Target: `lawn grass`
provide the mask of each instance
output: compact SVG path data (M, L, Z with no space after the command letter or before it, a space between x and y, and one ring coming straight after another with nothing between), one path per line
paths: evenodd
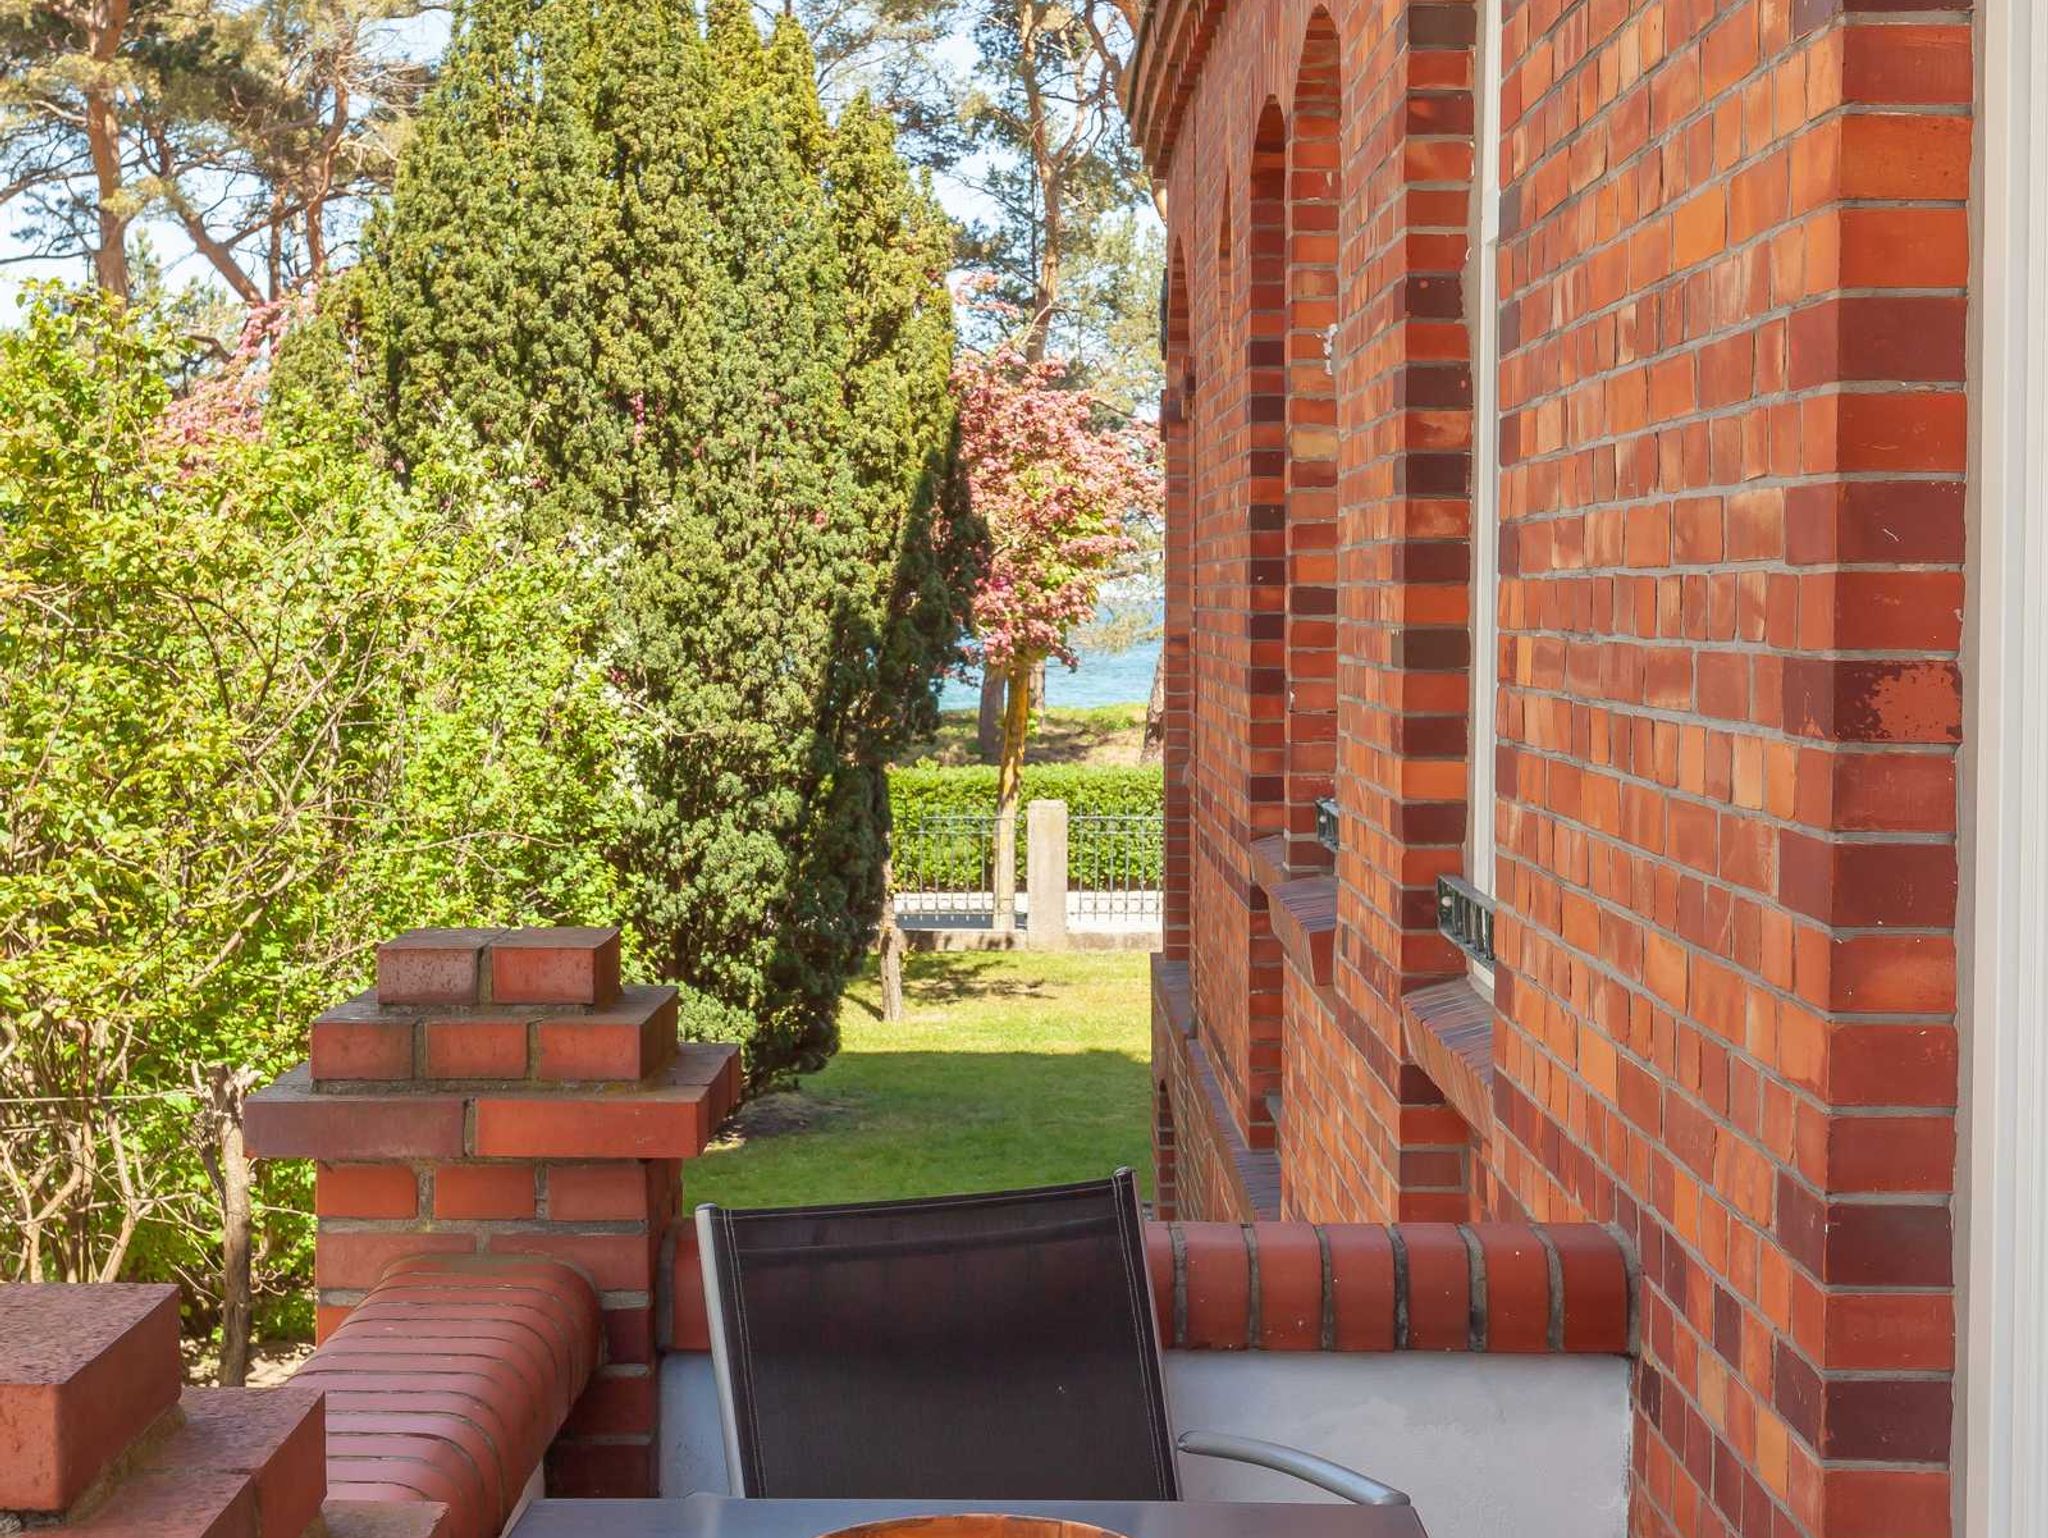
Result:
M1027 763L1084 763L1106 765L1135 765L1140 761L1146 707L1142 704L1119 704L1090 707L1048 707L1036 717L1027 745ZM908 746L895 755L894 762L906 765L926 760L943 765L983 763L977 748L978 713L972 710L944 711L936 735Z
M1015 953L911 954L906 963L906 1018L895 1026L881 1023L872 967L842 1004L842 1050L795 1092L758 1099L705 1155L685 1166L685 1202L761 1206L881 1199L1029 1185L1095 1177L1128 1164L1150 1185L1148 966L1144 953Z

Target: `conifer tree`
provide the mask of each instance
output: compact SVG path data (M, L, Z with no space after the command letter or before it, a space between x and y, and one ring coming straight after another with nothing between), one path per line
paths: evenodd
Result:
M524 0L459 0L441 76L399 166L392 206L373 222L369 237L377 295L369 300L374 374L369 402L380 415L389 447L403 464L421 451L426 426L443 410L458 414L488 436L514 431L525 416L524 392L514 362L518 319L513 304L516 286L508 252L520 225L518 162L530 133L529 84L520 46L528 7Z
M702 179L710 256L703 310L711 331L708 370L701 382L707 432L679 482L673 536L689 555L675 563L668 607L681 660L665 684L649 679L677 728L658 783L650 783L654 865L641 886L656 931L673 937L676 975L754 1016L757 1058L812 1064L830 1050L835 997L872 920L831 889L800 889L796 877L806 847L821 836L817 789L831 777L835 753L822 723L838 610L852 573L856 527L843 446L844 275L820 183L804 164L791 110L745 4L714 0L707 18L706 174Z
M844 108L826 149L825 170L846 280L849 339L846 451L870 540L863 562L872 584L863 639L840 649L843 657L873 656L868 715L855 756L879 756L902 740L927 735L936 724L936 703L927 683L936 665L942 667L965 620L971 563L981 541L960 510L944 505L953 426L950 383L955 338L950 300L943 286L954 232L925 180L917 183L897 151L893 126L862 94Z
M708 0L702 28L683 0L465 0L445 79L429 102L355 307L379 360L384 437L398 458L421 453L451 412L490 442L528 448L537 528L600 547L616 577L603 662L646 726L618 857L647 954L685 990L685 1021L694 1032L746 1039L756 1075L818 1063L833 1045L837 997L874 930L886 842L885 755L932 714L938 676L955 651L967 601L960 529L943 504L951 442L948 226L896 155L888 121L861 102L831 126L818 103L808 42L786 18L765 44L745 0Z

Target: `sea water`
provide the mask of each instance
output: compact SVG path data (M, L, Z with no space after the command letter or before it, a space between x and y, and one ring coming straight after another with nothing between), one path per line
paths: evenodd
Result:
M1046 685L1048 706L1078 708L1120 704L1144 705L1149 699L1161 643L1156 639L1114 653L1080 651L1077 668L1070 670L1057 662L1048 663ZM979 706L980 677L977 670L966 679L949 678L943 689L940 702L942 710L973 710Z

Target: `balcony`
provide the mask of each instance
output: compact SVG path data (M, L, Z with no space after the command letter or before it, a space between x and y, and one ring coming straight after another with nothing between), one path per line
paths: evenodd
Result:
M1285 1223L1152 1223L1147 1244L1174 1431L1197 1427L1303 1447L1408 1490L1430 1538L1621 1538L1625 1528L1633 1285L1629 1259L1608 1233L1590 1226L1321 1225ZM716 1397L693 1255L678 1255L669 1341L660 1369L663 1492L726 1490ZM1297 1483L1248 1466L1182 1458L1184 1499L1197 1502L1298 1502L1320 1498ZM516 1538L568 1538L571 1533L601 1533L602 1507L542 1505L514 1530Z
M689 1538L809 1538L833 1525L774 1501L731 1501L694 1232L683 1215L684 1170L733 1096L732 1050L677 1041L671 992L620 984L615 930L412 931L379 950L377 987L315 1023L312 1062L251 1099L246 1127L258 1156L317 1159L319 1347L284 1389L180 1390L176 1293L169 1287L0 1287L0 1509L98 1538L315 1538ZM1634 1259L1612 1232L1589 1225L1149 1222L1142 1238L1171 1426L1281 1443L1367 1472L1414 1497L1411 1512L1332 1503L1304 1485L1249 1465L1182 1457L1179 1502L1117 1507L1130 1538L1417 1538L1623 1538L1636 1315ZM1001 1264L1037 1265L1029 1244Z

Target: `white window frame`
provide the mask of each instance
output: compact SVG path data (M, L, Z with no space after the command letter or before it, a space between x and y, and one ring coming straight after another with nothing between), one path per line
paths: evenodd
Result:
M1963 1032L1968 1051L1964 1096L1967 1184L1958 1194L1962 1273L1957 1532L1982 1538L2048 1531L2048 1325L2041 1300L2048 1281L2048 1043L2042 1024L2042 991L2048 972L2040 937L2048 920L2048 615L2039 598L2048 577L2048 444L2039 429L2048 399L2048 156L2048 9L2037 0L1990 0L1979 13L1980 135L1973 196L1973 455L1964 677L1973 687L1964 718L1962 833L1967 904L1961 938Z
M1465 880L1490 899L1496 892L1496 745L1499 677L1498 612L1499 587L1499 445L1498 418L1499 316L1498 264L1501 191L1499 108L1502 70L1502 0L1482 0L1475 66L1473 241L1468 279L1472 302L1472 354L1471 639L1469 723L1469 829ZM1490 992L1492 969L1474 963L1474 980Z

